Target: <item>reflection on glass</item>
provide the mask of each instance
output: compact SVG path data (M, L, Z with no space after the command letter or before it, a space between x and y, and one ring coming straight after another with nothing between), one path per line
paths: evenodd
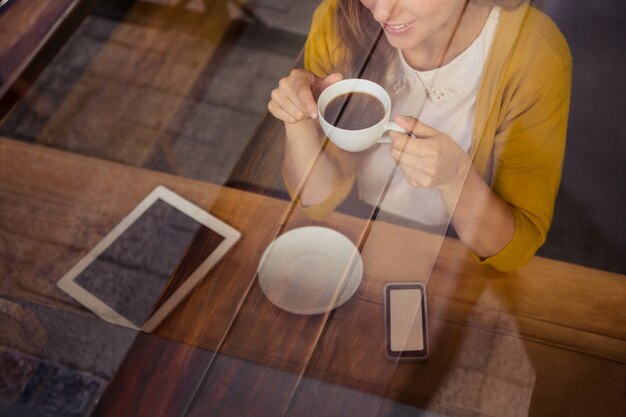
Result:
M1 282L0 380L15 383L0 390L0 415L15 404L34 414L86 414L108 380L114 378L94 415L123 415L131 409L146 415L182 415L401 416L569 414L615 414L624 401L623 288L619 278L539 260L524 271L506 277L478 264L461 245L473 251L480 261L507 270L524 264L545 238L560 170L571 63L561 34L541 13L515 1L448 1L324 0L317 11L305 51L303 68L286 78L311 101L280 103L284 90L275 91L269 109L285 123L286 141L271 117L264 120L248 150L264 139L263 146L239 179L241 184L273 184L280 196L280 159L285 148L284 178L297 205L221 188L215 208L241 225L243 238L219 270L209 277L158 335L139 334L116 377L115 368L136 335L101 322L56 291L55 281L84 248L97 241L116 204L108 195L141 189L159 174L31 146L31 159L18 159L24 148L2 158L0 252L6 269ZM2 134L79 153L221 183L255 125L273 86L296 56L251 59L258 50L252 34L243 50L212 55L223 38L228 43L241 32L227 31L226 2L146 0L123 12L93 15L1 125ZM385 357L384 284L399 281L428 283L429 361L399 363ZM365 116L378 102L360 107L353 96L343 97L336 117L317 107L322 89L338 85L342 78L368 79L387 92L390 103L382 107L404 132L378 132L364 149L345 149L328 131L323 136L317 122L326 117L359 141L370 123L387 125L387 116L374 109L363 126L343 124ZM78 281L138 324L147 311L148 300L136 309L111 288L137 292L122 276L146 266L123 247L114 254L116 268L108 261L97 264L111 273L112 281L100 282L90 271ZM342 253L328 236L301 236L278 251L280 242L312 225L335 231L351 242ZM85 163L82 170L47 169L53 160ZM168 177L202 194L209 185ZM443 238L450 221L462 242ZM163 284L159 272L146 268L156 287ZM429 278L443 241L443 247L434 279ZM138 241L152 243L147 232L138 230ZM594 383L611 374L609 386ZM277 177L259 178L269 171ZM593 52L604 55L604 45Z

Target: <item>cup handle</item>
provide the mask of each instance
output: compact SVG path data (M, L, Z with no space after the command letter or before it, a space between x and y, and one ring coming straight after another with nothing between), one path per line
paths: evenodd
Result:
M406 134L407 132L406 130L401 127L396 123L393 121L389 121L386 126L384 132L386 132L390 130L396 131L397 132ZM379 140L378 143L391 143L391 139L388 135L384 134Z

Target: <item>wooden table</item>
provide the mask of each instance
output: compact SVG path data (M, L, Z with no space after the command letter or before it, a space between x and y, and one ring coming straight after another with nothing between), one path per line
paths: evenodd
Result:
M503 274L479 265L456 239L445 238L433 270L419 259L430 259L438 238L406 228L380 222L374 223L362 251L365 268L364 281L353 299L331 313L313 316L295 316L272 306L259 289L254 276L260 253L277 234L291 206L287 201L156 173L2 139L0 146L1 209L4 235L20 236L16 255L37 251L42 255L11 276L16 279L25 274L41 277L37 288L43 297L56 298L68 308L78 308L53 289L57 278L157 184L163 184L204 207L242 232L242 239L155 334L140 334L92 415L100 416L299 415L408 415L418 407L445 415L476 416L626 415L626 277L538 257L517 273ZM430 359L424 363L394 363L383 355L382 287L386 281L428 281ZM336 213L323 222L357 241L367 221ZM173 277L186 275L200 258L187 258ZM294 211L287 229L311 223L309 219ZM14 286L13 296L33 296L33 288ZM32 223L44 238L33 239Z
M37 76L61 47L92 8L97 0L57 0L53 1L41 0L12 0L6 7L0 15L0 117L4 116L15 102L22 97Z
M0 138L0 356L7 351L19 352L21 357L43 370L60 369L71 383L55 392L28 395L29 402L17 407L23 415L41 415L42 410L36 407L42 403L51 409L50 398L60 406L55 412L63 412L66 405L77 415L91 406L98 394L80 384L81 380L96 384L109 380L135 335L112 328L57 288L56 282L157 185L163 185L201 206L208 207L217 194L217 187L201 182L131 167ZM18 395L29 382L36 391L55 383L49 371L38 378L33 369L29 370L27 362L20 367L22 372L2 380L10 384L0 398L0 416L5 412L3 405L17 401L8 391ZM65 404L56 397L66 397L66 390L75 395L76 404ZM4 355L0 360L0 372L4 378L7 364Z

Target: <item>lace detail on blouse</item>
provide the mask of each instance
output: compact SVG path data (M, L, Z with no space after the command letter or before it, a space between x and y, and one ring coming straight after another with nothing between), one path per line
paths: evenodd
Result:
M463 91L431 82L420 80L424 87L429 98L433 103L440 104L454 97L457 97L470 90ZM395 94L400 94L407 87L409 78L420 78L416 73L409 73L400 78L390 82L391 91Z
M500 8L494 7L481 33L467 49L444 66L431 70L420 71L411 67L404 58L402 52L398 50L396 57L390 64L387 74L387 84L394 94L411 94L409 90L423 87L430 102L437 104L441 104L453 99L475 92L479 85L486 58L499 16Z
M453 89L440 86L436 86L431 83L424 82L424 86L429 97L434 103L439 104L444 102L454 97L456 97L464 93L463 91L457 91Z

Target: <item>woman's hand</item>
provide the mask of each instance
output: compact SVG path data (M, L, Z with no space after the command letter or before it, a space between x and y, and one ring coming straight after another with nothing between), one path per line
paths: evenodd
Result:
M455 230L464 244L479 256L485 258L495 255L510 242L515 233L515 220L512 209L507 203L494 193L472 164L469 155L447 134L437 130L411 117L399 116L393 119L411 135L391 131L392 144L391 155L399 166L409 184L415 187L438 187L443 201L452 218Z
M394 120L411 135L408 135L393 131L389 132L392 142L391 155L402 171L408 183L413 187L454 187L461 186L471 161L466 152L447 134L431 127L411 117L403 116L397 116Z
M272 91L271 95L271 99L267 106L269 111L278 119L288 123L295 123L304 120L317 118L317 108L316 101L320 93L327 87L343 78L342 74L338 73L331 74L324 78L320 78L311 72L303 69L293 69L288 76L281 79L277 88Z

